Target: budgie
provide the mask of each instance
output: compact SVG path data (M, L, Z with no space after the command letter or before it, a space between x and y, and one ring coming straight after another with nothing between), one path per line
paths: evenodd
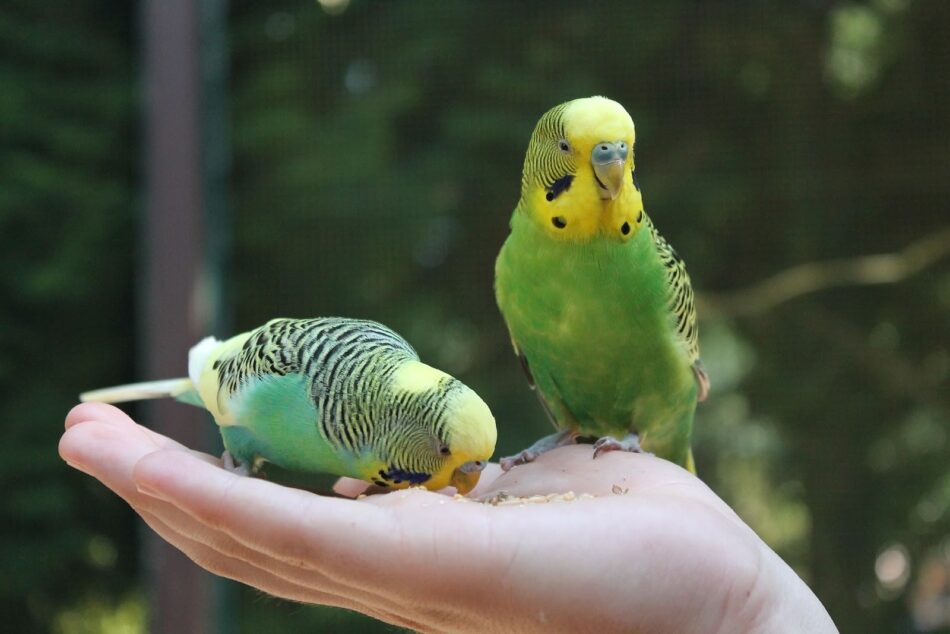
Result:
M548 450L583 439L594 440L593 457L612 450L648 451L695 471L690 442L695 406L708 395L709 381L699 355L694 295L684 262L656 229L644 209L634 162L635 127L622 105L601 96L570 101L552 108L539 119L528 146L521 183L521 198L511 217L509 234L496 261L496 298L522 366L558 432L500 463L505 470L529 461Z
M487 405L473 390L449 375L421 362L415 350L399 334L376 322L342 318L275 319L258 328L223 341L208 337L191 348L188 358L188 377L108 388L81 394L81 401L119 402L168 396L208 409L219 426L226 450L224 463L245 473L256 472L267 462L298 472L317 472L359 478L393 490L419 484L433 490L451 485L464 495L474 487L496 444L496 423Z

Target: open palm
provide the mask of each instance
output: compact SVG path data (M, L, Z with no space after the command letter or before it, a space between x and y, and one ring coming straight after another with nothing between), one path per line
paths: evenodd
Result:
M287 599L350 608L391 623L423 631L630 631L641 632L836 631L823 607L800 579L702 482L679 467L651 456L612 452L593 461L590 446L567 446L505 473L491 464L470 497L483 499L503 492L522 497L574 491L576 500L494 506L421 490L407 490L355 500L322 496L222 470L218 458L191 450L134 422L118 408L89 403L71 410L59 451L68 463L102 481L130 504L154 530L204 568ZM356 496L366 485L342 479L335 488L344 495Z

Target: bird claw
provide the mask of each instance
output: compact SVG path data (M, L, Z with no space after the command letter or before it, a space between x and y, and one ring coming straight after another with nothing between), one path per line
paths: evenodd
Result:
M536 452L526 449L513 456L502 458L499 462L501 469L506 472L516 466L526 464L535 460L540 455Z
M558 447L571 444L576 444L578 435L574 430L564 430L542 438L529 447L515 455L501 459L499 463L503 471L508 471L516 466L526 464L535 460L541 455Z
M635 453L642 453L648 455L653 455L643 450L640 443L638 434L630 434L621 441L611 436L600 437L593 445L594 450L593 455L594 459L603 454L613 451L625 451Z
M247 464L238 465L229 451L225 450L222 455L223 467L232 473L242 476L251 476L251 471Z

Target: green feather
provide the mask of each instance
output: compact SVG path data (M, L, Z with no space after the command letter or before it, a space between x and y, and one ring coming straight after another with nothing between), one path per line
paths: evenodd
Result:
M221 431L226 449L242 464L254 465L262 459L288 470L307 472L326 472L355 477L363 477L357 466L357 455L330 444L319 431L318 413L309 394L307 378L299 373L283 376L267 375L248 384L233 401L232 405L241 424L222 427Z
M632 120L619 104L600 97L572 101L552 109L541 118L530 141L522 181L522 197L511 219L511 232L496 261L496 296L518 354L556 427L585 436L618 438L637 433L644 449L692 469L690 438L696 401L704 397L708 383L699 358L692 288L683 262L653 226L644 211L638 184L632 176L635 135ZM612 180L609 192L595 174L594 153L624 143L631 151L622 155L624 181ZM542 442L531 451L548 450L558 443ZM549 183L562 180L569 183L555 193Z
M487 406L471 389L449 375L423 364L414 350L402 337L383 325L371 321L332 317L311 319L275 319L258 328L223 341L208 337L193 347L189 355L189 377L127 385L86 392L81 399L108 402L167 397L207 408L219 425L225 446L233 459L253 473L266 461L292 472L318 472L354 477L397 488L417 484L439 488L452 484L467 492L478 479L478 469L492 454L496 437L495 422Z
M538 389L560 426L575 429L586 435L623 435L634 430L642 435L646 449L681 464L686 464L697 386L681 341L677 338L668 305L669 292L665 270L649 232L643 230L627 243L603 240L586 243L554 243L523 215L516 212L512 222L512 231L499 256L496 269L498 301L518 350L527 360Z

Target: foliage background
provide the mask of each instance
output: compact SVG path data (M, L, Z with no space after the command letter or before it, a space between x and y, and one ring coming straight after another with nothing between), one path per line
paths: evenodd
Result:
M501 425L500 456L546 432L544 417L525 385L492 300L493 259L507 231L527 138L540 112L565 99L603 93L625 104L638 125L638 171L651 216L689 264L695 287L705 296L701 341L714 392L697 414L697 458L701 474L812 586L846 632L950 631L950 389L950 268L946 259L892 286L847 286L804 296L750 315L729 294L797 264L893 251L947 228L950 191L950 5L942 0L707 2L430 2L234 0L229 15L232 248L228 281L233 297L232 324L243 330L276 315L346 314L383 320L404 334L427 359L475 386L492 406ZM135 632L145 628L140 531L131 512L95 483L69 470L54 453L62 418L81 389L129 380L136 366L141 170L140 10L133 2L8 0L0 13L0 413L6 440L0 447L0 619L15 632ZM294 606L241 589L237 623L247 632L316 627L386 629L342 611Z

